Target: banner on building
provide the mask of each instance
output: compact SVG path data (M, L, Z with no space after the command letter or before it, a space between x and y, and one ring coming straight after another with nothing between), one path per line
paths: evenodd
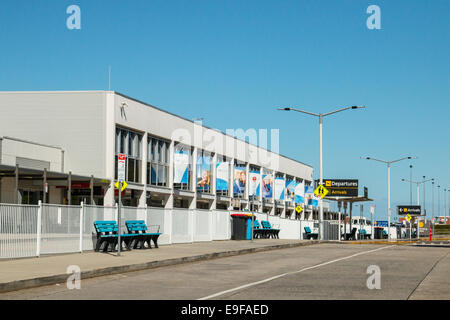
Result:
M244 195L246 186L246 168L244 167L240 167L236 166L234 172L233 187L233 191L235 195Z
M262 179L262 197L265 198L272 198L273 196L273 183L272 174L263 174Z
M189 165L189 151L187 150L175 150L174 155L174 183L188 183L189 177L188 169Z
M284 200L285 198L285 181L283 178L277 177L276 176L274 183L274 199L277 200Z
M260 171L259 171L253 170L255 171L250 171L249 178L249 195L252 196L257 196L257 198L260 194Z
M294 202L295 190L296 182L292 180L287 180L286 182L286 186L285 190L286 192L285 201L292 202Z
M319 200L320 198L315 195L314 192L314 186L305 186L305 201L304 203L308 205L313 205L311 206L317 207L319 204Z
M229 171L230 163L228 162L217 162L216 165L216 190L221 191L228 191Z
M294 199L295 203L301 203L303 204L305 200L305 188L303 180L302 182L298 183L296 183L295 190L295 195Z
M210 190L211 180L211 157L209 156L199 156L197 159L197 190L207 192Z

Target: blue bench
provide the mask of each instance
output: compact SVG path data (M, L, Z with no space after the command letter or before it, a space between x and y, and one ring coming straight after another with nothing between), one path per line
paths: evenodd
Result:
M261 221L262 227L262 231L263 229L266 233L266 237L268 238L272 237L273 238L279 238L279 233L280 229L274 228L273 229L269 221L263 221L265 220Z
M99 252L103 245L103 252L109 251L114 251L118 242L118 226L116 221L94 221L94 226L96 230L97 234L97 238L96 245L94 251ZM121 242L125 243L126 250L131 250L131 245L132 241L136 238L136 234L121 234Z
M153 241L155 248L159 248L157 242L158 238L161 234L159 231L160 225L148 225L157 232L148 232L148 228L144 220L127 220L125 223L128 230L128 234L132 234L135 235L135 240L133 243L133 249L137 248L141 249L145 248L145 243L147 243L149 249L151 249L151 241Z
M254 233L254 237L255 239L260 238L266 238L266 230L263 229L260 224L258 220L255 220L254 222L253 229Z
M304 239L306 235L306 239L318 239L318 233L312 233L311 229L309 229L311 228L307 226L305 227L304 228L305 232L304 237Z
M360 240L361 238L364 239L370 239L371 235L372 234L366 233L368 232L364 229L362 229L359 233Z

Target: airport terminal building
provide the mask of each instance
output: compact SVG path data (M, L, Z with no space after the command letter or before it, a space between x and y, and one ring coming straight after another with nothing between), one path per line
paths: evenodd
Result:
M118 199L118 190L113 186L117 179L118 154L126 154L126 181L129 185L122 194L123 205L131 207L143 207L178 208L212 210L250 210L293 219L317 219L315 207L306 199L312 196L313 170L311 166L256 146L231 134L227 134L116 92L110 91L61 91L56 92L0 92L0 203L36 204L40 200L45 203L77 205L81 203L103 206L114 206ZM335 218L328 210L328 203L324 203L326 220ZM295 208L299 203L306 210L296 215ZM245 137L252 133L243 129Z

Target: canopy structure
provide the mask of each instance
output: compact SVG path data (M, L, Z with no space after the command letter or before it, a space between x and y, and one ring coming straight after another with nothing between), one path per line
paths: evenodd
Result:
M74 175L70 172L68 173L49 171L46 168L42 169L35 169L19 167L18 165L14 166L4 165L0 164L0 180L3 178L15 178L14 189L15 199L15 203L19 202L18 192L19 188L19 180L26 180L31 181L35 180L42 181L42 189L44 191L49 180L67 187L68 191L68 204L71 205L71 194L73 183L89 183L89 187L91 190L91 202L92 204L94 184L107 186L110 184L110 180L106 179L96 178L92 175L90 176ZM46 191L43 194L43 202L46 203Z
M360 202L366 202L373 201L375 200L371 199L366 195L362 196L352 197L327 197L324 199L332 201L337 201L338 203L339 212L340 212L342 202L344 205L344 234L346 231L346 222L347 208L348 204L350 204L349 208L350 220L350 233L352 229L352 211L353 203Z

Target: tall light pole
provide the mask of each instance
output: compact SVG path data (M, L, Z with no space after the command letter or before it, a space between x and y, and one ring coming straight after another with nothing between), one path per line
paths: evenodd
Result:
M444 189L444 222L446 225L447 219L446 221L447 217L447 212L446 197L447 189Z
M432 181L432 224L433 228L432 230L432 234L434 237L434 231L435 233L434 229L435 221L434 215L435 217L434 210L434 181Z
M365 106L350 106L326 113L318 113L320 114L304 111L299 109L287 107L285 108L277 108L277 110L288 111L295 111L299 112L318 117L319 119L319 128L320 150L320 180L319 184L323 186L323 166L322 139L322 135L323 117L333 114L350 109L354 109L365 108ZM323 201L321 198L319 201L319 240L323 240L323 236L322 232L323 228L322 226L323 220Z
M440 215L440 185L437 186L438 190L438 218Z
M410 183L410 205L412 205L412 183ZM413 166L411 164L410 166L410 180L412 180L412 170Z
M391 161L387 161L369 157L361 157L361 159L372 160L380 162L387 164L388 184L388 232L388 240L390 240L390 219L391 215L390 196L390 168L392 163L398 162L407 159L417 159L417 157L413 157L409 156L403 158Z

